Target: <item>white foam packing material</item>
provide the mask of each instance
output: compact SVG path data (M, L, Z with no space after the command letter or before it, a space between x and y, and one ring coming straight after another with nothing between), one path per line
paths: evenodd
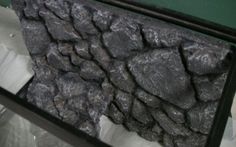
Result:
M5 89L15 94L28 82L33 75L32 67L31 64L31 60L29 56L18 54L14 51L7 48L3 45L0 44L0 86Z

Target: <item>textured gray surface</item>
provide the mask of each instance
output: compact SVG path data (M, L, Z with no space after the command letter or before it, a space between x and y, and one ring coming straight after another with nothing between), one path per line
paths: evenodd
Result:
M134 131L147 140L163 142L165 146L173 146L184 147L189 145L199 147L203 147L212 124L219 99L225 82L230 59L230 52L229 45L221 41L192 32L188 30L147 17L92 1L79 0L75 1L71 0L38 0L33 2L29 0L23 0L19 1L13 0L13 6L20 18L25 38L27 46L34 61L34 70L36 74L28 89L27 100L32 103L75 127L84 131L93 136L97 136L100 128L98 122L100 117L104 114L110 117L116 124L123 124L129 131ZM48 36L39 39L39 41L46 40L42 43L34 43L35 38L30 36L40 37L40 30ZM218 90L217 96L212 92ZM43 45L47 47L40 49Z

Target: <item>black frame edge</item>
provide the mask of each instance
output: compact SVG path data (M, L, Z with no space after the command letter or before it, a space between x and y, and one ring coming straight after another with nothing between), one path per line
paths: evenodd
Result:
M139 13L156 18L181 26L200 32L208 35L216 37L229 42L236 43L236 29L235 29L218 24L196 17L181 13L181 12L174 11L169 9L156 7L148 6L134 1L130 1L126 0L127 1L115 0L94 0L104 3L116 6L125 9L131 10L135 12Z
M219 102L219 104L214 120L213 125L211 129L210 134L207 141L206 147L219 147L221 143L222 139L225 129L228 118L230 114L232 105L236 90L236 49L233 45L232 47L233 55L233 59L230 70L227 76L227 80L225 84L224 89L222 94L221 99Z
M66 142L76 147L110 147L110 146L95 138L90 136L83 132L76 129L70 125L65 123L59 119L54 117L46 112L36 107L15 95L11 93L0 87L0 104L1 104L10 110L26 119L40 127L51 133Z

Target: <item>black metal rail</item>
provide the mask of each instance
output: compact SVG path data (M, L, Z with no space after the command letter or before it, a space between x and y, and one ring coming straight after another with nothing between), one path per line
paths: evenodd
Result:
M156 7L152 6L148 6L132 0L96 0L104 3L120 7L126 9L131 10L135 12L150 16L162 20L178 25L197 31L202 33L216 37L229 42L236 43L236 29L235 29L225 26L212 22L192 16L175 11L169 9Z
M108 147L110 146L102 142L97 139L90 136L83 132L78 130L56 118L36 107L15 95L10 93L2 88L0 86L0 104L4 105L5 107L9 109L30 121L31 122L46 130L61 139L76 147Z

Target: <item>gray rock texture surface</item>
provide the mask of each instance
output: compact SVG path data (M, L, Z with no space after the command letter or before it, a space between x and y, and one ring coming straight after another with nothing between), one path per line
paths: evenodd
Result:
M229 44L219 40L199 34L190 30L125 10L90 0L12 0L13 7L21 21L23 33L26 45L33 59L33 68L35 75L27 90L26 100L56 117L80 130L92 136L98 137L99 127L99 119L102 115L106 115L116 124L124 125L129 131L133 131L149 141L158 141L166 147L204 147L209 133L211 129L218 104L220 100L229 69L232 54Z

